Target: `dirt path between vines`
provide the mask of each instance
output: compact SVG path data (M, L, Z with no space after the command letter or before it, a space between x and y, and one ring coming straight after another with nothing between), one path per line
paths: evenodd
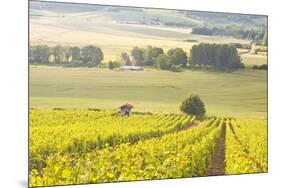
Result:
M186 127L181 130L188 130L196 128L202 126L202 122L198 121L195 121L195 122L188 126L184 126Z
M207 174L205 175L209 176L220 175L224 175L225 173L225 137L226 127L225 123L222 127L222 130L220 138L217 145L216 146L214 154L212 158L212 160L207 170Z

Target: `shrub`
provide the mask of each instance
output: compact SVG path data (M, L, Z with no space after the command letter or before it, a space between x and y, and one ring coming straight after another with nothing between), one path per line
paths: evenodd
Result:
M180 106L180 110L185 113L192 115L194 115L198 117L202 117L204 116L206 112L204 103L203 102L198 95L191 94L188 98L184 100Z
M183 70L181 66L173 65L170 67L170 71L175 72L183 72Z
M253 69L260 70L268 70L268 65L266 64L265 64L258 66L259 65L255 65L251 68Z
M108 63L108 67L111 71L112 70L116 68L120 67L120 66L119 62L115 61L109 61Z

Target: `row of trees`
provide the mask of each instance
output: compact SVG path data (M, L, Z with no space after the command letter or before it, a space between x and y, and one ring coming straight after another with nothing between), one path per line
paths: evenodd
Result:
M224 28L212 27L196 27L192 29L192 33L194 34L209 35L220 35L231 36L239 38L246 39L254 41L258 44L262 45L267 46L267 31L263 30L258 30L250 29L246 30L236 26L228 26Z
M150 66L157 67L161 69L168 69L173 66L183 66L183 67L187 65L188 60L186 52L183 49L179 48L175 48L171 49L165 54L163 49L161 48L149 46L147 48L143 48L135 47L130 51L130 56L129 54L125 52L121 53L121 64L124 65L131 65L146 66ZM130 57L131 54L131 59Z
M220 44L205 44L204 43L193 46L190 53L190 60L188 63L188 58L186 52L180 48L174 48L167 51L165 54L162 48L149 46L145 48L134 47L130 52L130 56L127 52L121 53L121 61L109 61L108 64L109 69L117 68L121 65L126 65L149 66L156 67L160 69L167 70L177 71L187 66L187 64L192 67L197 67L210 68L223 71L228 71L244 67L241 61L236 48L234 45ZM94 67L102 63L103 57L103 53L101 49L92 45L82 47L67 47L57 46L53 47L43 46L32 46L30 49L30 54L29 59L30 63L45 64L64 64L74 66L89 66Z
M92 45L81 47L66 47L58 45L54 47L50 47L45 45L40 45L36 46L31 46L29 50L29 62L32 64L68 64L74 66L95 66L100 65L104 57L101 49L97 47ZM116 61L109 61L108 65L110 69L116 68L121 65L128 65L147 66L158 67L161 69L168 69L174 65L186 66L187 62L187 56L184 50L180 48L171 49L165 54L163 49L156 47L148 46L147 48L143 48L135 47L131 50L129 54L125 52L121 53L121 59L119 63Z
M29 62L31 63L42 64L50 64L48 63L59 64L70 63L79 65L96 66L100 64L104 58L103 53L101 49L95 46L91 45L85 46L81 48L79 47L65 47L58 45L54 47L50 47L45 45L41 45L37 46L31 46L29 50Z
M190 65L194 65L202 67L210 67L216 70L227 71L228 71L240 68L244 68L244 66L241 61L240 57L238 54L237 50L233 45L221 44L205 44L203 43L198 45L194 45L191 50Z
M130 51L130 54L129 54L125 52L121 53L121 64L125 65L129 65L148 66L155 66L156 64L156 59L159 55L164 53L163 49L161 48L149 46L147 48L143 48L135 47Z

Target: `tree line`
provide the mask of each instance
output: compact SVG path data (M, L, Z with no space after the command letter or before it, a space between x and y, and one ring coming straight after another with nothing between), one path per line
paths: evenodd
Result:
M242 63L239 55L235 46L228 44L214 44L203 43L193 46L190 52L190 58L182 48L174 48L170 49L165 53L162 48L149 46L146 48L135 47L131 49L129 53L125 52L120 54L120 61L110 61L106 63L109 69L118 68L125 65L129 66L133 65L138 66L148 66L164 70L181 71L186 68L212 69L222 71L229 71L245 67ZM43 64L50 64L70 66L82 66L95 67L101 64L103 60L103 53L101 49L92 45L81 47L66 47L60 46L50 47L43 45L38 46L31 46L29 59L30 63Z
M179 48L173 48L167 51L168 52L166 54L162 48L149 46L146 48L134 47L130 52L130 54L125 52L121 53L120 62L121 65L128 65L145 66L158 67L156 68L167 70L175 66L179 66L184 67L186 66L188 62L188 58L186 53L183 49Z
M242 63L239 55L236 48L232 45L224 44L205 44L203 43L198 45L194 45L191 50L191 55L189 64L192 66L193 65L201 67L209 67L214 69L215 70L225 71L229 71L241 68L244 68L244 64Z
M79 66L95 66L100 65L104 57L102 50L98 47L91 45L80 47L75 46L73 47L66 47L58 45L53 47L50 47L46 45L40 45L36 46L31 46L29 49L29 62L32 64L63 64L70 63Z
M212 27L195 27L192 29L192 33L194 34L209 35L217 35L232 36L238 38L246 39L251 40L260 45L268 46L267 45L268 35L266 30L260 30L248 29L246 30L236 26L228 26L224 28Z

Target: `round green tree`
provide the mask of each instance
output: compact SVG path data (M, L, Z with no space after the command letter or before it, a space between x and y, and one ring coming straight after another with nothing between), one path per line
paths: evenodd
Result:
M184 100L180 106L180 110L185 113L192 115L194 115L198 117L202 117L204 116L206 112L204 103L203 102L198 95L191 94L188 98Z

